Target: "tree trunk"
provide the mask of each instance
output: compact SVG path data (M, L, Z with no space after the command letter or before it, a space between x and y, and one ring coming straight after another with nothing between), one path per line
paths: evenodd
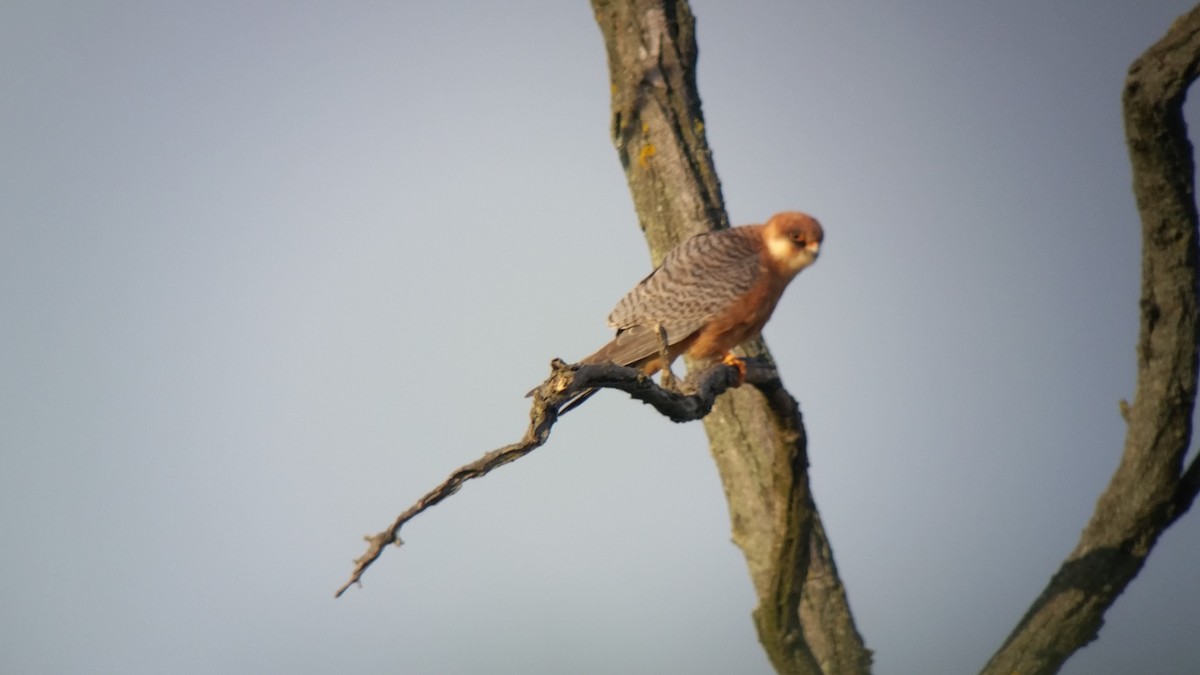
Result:
M989 675L1054 673L1072 653L1097 637L1104 614L1139 571L1161 533L1191 506L1200 483L1200 465L1195 460L1185 472L1184 463L1191 436L1191 419L1196 395L1198 326L1197 305L1197 216L1193 190L1193 159L1182 110L1186 89L1195 80L1200 62L1200 6L1177 20L1166 35L1131 66L1123 94L1125 127L1133 171L1133 184L1143 230L1141 321L1137 352L1138 370L1134 404L1122 406L1128 428L1122 459L1076 546L1011 635L982 671Z
M1105 612L1139 571L1160 534L1190 507L1200 487L1200 460L1184 468L1196 391L1200 321L1197 310L1197 215L1193 192L1193 160L1182 112L1184 94L1200 70L1200 6L1176 21L1165 36L1132 65L1124 90L1125 125L1143 231L1143 272L1137 382L1134 403L1122 408L1129 426L1122 460L1077 545L1007 640L984 668L984 674L1053 673L1078 649L1097 637ZM869 673L870 655L857 632L807 480L806 438L798 405L783 388L762 391L744 387L722 397L704 422L727 496L735 541L744 553L758 597L755 619L759 637L779 673ZM694 19L686 2L665 0L591 0L607 47L613 96L612 133L655 264L675 245L696 233L728 226L719 184L706 140L695 76ZM746 348L749 355L771 358L760 340Z
M871 658L855 626L808 483L805 433L798 405L782 386L765 392L746 385L722 396L704 421L727 498L735 543L743 550L759 601L754 616L760 639L775 669L781 673L867 673ZM676 244L698 233L728 226L719 183L707 143L695 77L697 51L692 12L684 0L592 0L592 4L606 43L612 92L612 134L655 265ZM763 342L748 345L746 354L771 359Z

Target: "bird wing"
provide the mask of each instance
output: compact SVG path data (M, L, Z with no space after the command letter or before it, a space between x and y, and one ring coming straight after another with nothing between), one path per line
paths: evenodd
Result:
M657 353L659 349L658 325L666 331L668 344L673 345L683 341L751 290L761 273L761 235L757 227L741 227L708 233L691 238L668 253L661 265L626 295L609 316L608 321L618 332L615 339L591 357L588 361L611 361L628 364Z

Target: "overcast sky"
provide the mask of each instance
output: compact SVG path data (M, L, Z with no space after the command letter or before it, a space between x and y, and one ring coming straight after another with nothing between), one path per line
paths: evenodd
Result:
M528 414L523 393L546 376L551 357L580 358L607 340L606 313L648 269L648 256L609 134L609 92L602 40L587 2L39 2L0 2L0 672L32 675L72 673L769 673L749 617L755 600L700 424L678 425L607 391L559 423L546 448L469 486L404 529L407 546L388 552L342 600L331 598L374 533L455 467L521 436ZM821 259L790 287L765 334L809 427L812 482L857 619L881 675L974 673L996 649L1071 549L1118 460L1125 433L1117 402L1133 393L1140 241L1118 104L1125 69L1190 3L1171 0L971 2L695 2L706 125L732 222L760 222L779 209L810 210L828 232ZM1190 514L1166 534L1093 643L1068 662L1067 674L1196 673L1200 666L1200 514Z

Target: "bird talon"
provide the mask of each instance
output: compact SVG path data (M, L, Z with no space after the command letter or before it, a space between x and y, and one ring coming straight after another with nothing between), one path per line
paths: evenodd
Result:
M738 372L737 380L734 387L739 387L744 383L746 376L747 369L745 360L730 353L726 353L722 360L723 364L736 368Z

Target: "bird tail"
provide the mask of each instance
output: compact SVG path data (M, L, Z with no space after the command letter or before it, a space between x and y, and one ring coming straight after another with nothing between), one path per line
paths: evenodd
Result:
M578 362L581 364L592 364L608 362L613 362L612 353L617 343L614 340L601 348L596 352L583 358ZM577 394L563 405L559 410L559 417L581 405L600 390L596 388L589 388Z
M560 417L570 411L581 405L592 396L600 390L594 388L590 388L577 394L560 408L558 414Z
M637 361L629 361L628 354L622 352L627 350L621 339L614 339L594 353L583 358L577 363L581 364L593 364L609 362L619 365L627 366L634 365ZM589 388L575 395L559 408L560 416L581 405L599 390L595 388ZM536 390L536 388L526 394L527 398L532 396ZM652 374L657 368L648 371Z

